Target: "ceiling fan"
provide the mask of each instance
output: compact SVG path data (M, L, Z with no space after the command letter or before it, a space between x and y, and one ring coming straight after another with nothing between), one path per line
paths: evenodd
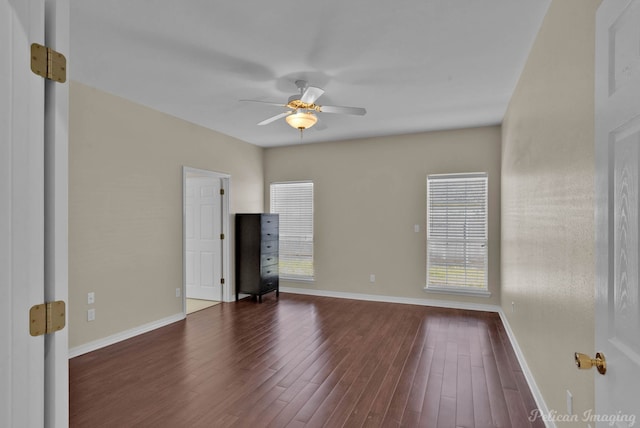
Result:
M286 111L259 122L257 125L266 125L285 117L286 122L292 127L300 130L301 134L305 129L309 129L318 122L317 113L327 113L357 115L362 116L366 114L366 109L358 107L334 106L319 105L314 102L324 93L323 89L311 86L304 80L297 80L295 83L300 93L289 97L287 104L283 104L257 100L240 100L244 101L262 103L286 108Z

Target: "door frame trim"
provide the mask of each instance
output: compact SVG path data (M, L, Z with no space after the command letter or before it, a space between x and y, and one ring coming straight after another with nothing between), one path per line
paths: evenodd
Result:
M232 293L232 283L230 273L230 236L229 232L230 228L229 204L230 196L230 184L231 176L225 173L183 166L182 185L183 189L182 204L182 261L183 265L182 292L182 311L186 316L186 214L185 210L186 204L186 181L188 175L195 174L202 176L221 179L221 187L224 191L222 198L221 214L222 220L222 232L225 237L222 243L222 261L221 266L222 270L221 274L226 283L222 285L222 301L227 302L231 301Z
M62 84L45 80L44 155L45 204L44 221L44 289L45 301L49 302L59 300L69 303L69 218L68 211L69 201L69 83ZM67 427L69 422L69 327L57 333L45 336L45 427ZM70 10L69 0L45 0L45 37L46 45L69 56ZM67 327L69 322L67 313Z

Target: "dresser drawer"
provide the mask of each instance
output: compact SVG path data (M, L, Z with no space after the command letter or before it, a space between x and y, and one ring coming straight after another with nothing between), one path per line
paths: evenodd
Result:
M265 278L261 281L260 290L261 293L264 293L278 289L279 278L276 275L275 277L271 277Z
M263 230L262 232L261 239L264 240L278 240L279 236L279 232L277 228L271 228L273 229Z
M261 266L263 267L273 265L277 265L279 261L278 255L274 253L270 253L272 254L265 254L261 255Z
M278 252L278 240L273 240L275 241L262 241L261 244L261 254L265 254L263 255L275 253L276 255Z
M261 269L261 278L265 279L269 277L277 277L279 272L279 267L276 263L272 265L264 266Z

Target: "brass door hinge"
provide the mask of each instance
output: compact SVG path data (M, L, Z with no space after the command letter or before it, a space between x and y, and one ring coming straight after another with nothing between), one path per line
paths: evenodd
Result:
M221 284L225 284L225 279L223 278L221 278L220 282Z
M225 190L222 188L220 188L220 195L224 195L225 194Z
M63 83L66 81L66 59L64 55L55 51L48 47L35 43L31 44L31 70L36 74L47 79Z
M56 332L61 330L65 327L66 321L66 306L64 301L57 301L36 305L30 308L30 332L31 336L38 336Z
M220 239L223 240L225 239L225 237L224 233L221 233L220 235Z

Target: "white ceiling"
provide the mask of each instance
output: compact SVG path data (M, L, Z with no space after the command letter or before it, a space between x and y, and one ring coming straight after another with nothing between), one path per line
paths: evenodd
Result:
M179 0L75 0L71 2L71 40L70 71L72 79L237 138L264 147L497 124L501 122L550 0L330 0L295 2L280 0ZM255 124L282 111L279 107L238 101L245 98L286 103L287 98L297 92L294 81L301 78L326 91L316 104L366 107L366 117L320 113L319 125L306 131L303 138L282 119L264 127Z

